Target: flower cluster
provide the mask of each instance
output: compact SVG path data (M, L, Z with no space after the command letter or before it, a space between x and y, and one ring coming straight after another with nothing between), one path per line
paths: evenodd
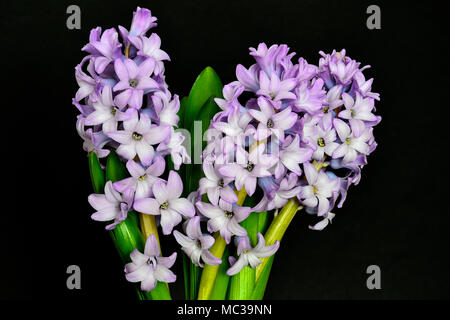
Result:
M120 181L106 183L104 194L93 194L88 197L89 202L96 211L91 218L98 221L114 221L105 228L110 230L126 219L129 211L134 209L145 214L160 215L160 222L164 234L170 234L174 226L181 222L181 216L192 217L195 210L192 203L180 197L184 185L176 172L170 171L167 182L162 177L166 167L165 157L171 155L174 166L177 170L183 162L190 162L189 156L182 145L184 138L180 133L175 133L174 129L179 120L177 113L180 107L178 95L172 96L165 81L163 60L169 60L169 56L160 48L161 41L158 35L154 33L147 37L146 32L156 25L156 19L149 10L138 7L134 14L130 31L119 25L119 33L113 28L102 31L99 26L91 31L89 42L82 50L89 53L75 69L75 75L79 88L72 103L81 111L77 121L77 130L84 141L83 147L85 151L96 153L99 158L104 158L113 149L126 164L130 177ZM131 258L133 262L126 267L127 279L131 281L141 281L143 290L150 291L156 286L156 280L168 282L174 281L174 275L167 271L176 259L174 255L168 258L159 257L159 249L155 250L155 239L148 238L145 253L133 252Z
M237 80L226 85L223 90L224 99L215 99L222 110L215 116L208 131L209 142L203 153L203 169L206 177L200 181L199 196L206 195L210 203L197 202L197 207L203 215L209 218L208 227L211 231L220 230L222 236L229 242L230 235L244 236L245 232L237 223L245 219L250 211L260 212L282 208L290 199L296 197L307 212L322 217L320 222L310 228L316 230L322 230L335 215L331 212L335 205L341 207L345 199L349 186L359 182L362 168L367 162L367 156L377 147L373 135L373 128L382 118L374 114L374 101L379 99L379 94L371 92L372 79L366 81L363 71L370 66L360 67L360 63L346 56L345 50L328 54L322 52L318 66L310 64L303 58L299 58L297 63L293 63L293 55L286 45L273 45L269 48L263 43L256 48L250 48L250 54L257 62L248 68L238 64L236 71ZM237 206L235 193L238 189L261 200L253 209Z
M99 158L107 156L111 147L125 160L138 160L144 166L150 166L161 157L171 154L177 170L183 161L190 161L182 145L183 135L174 132L173 127L177 125L179 118L176 114L181 106L177 95L172 96L165 81L163 60L169 60L167 53L160 49L161 41L158 35L154 33L146 37L147 30L157 25L150 11L138 7L134 15L130 31L119 26L122 42L119 41L119 33L113 28L102 31L100 27L91 30L89 43L81 49L89 54L75 67L75 75L79 88L72 103L81 111L77 121L77 130L84 141L83 149L89 152L95 152Z

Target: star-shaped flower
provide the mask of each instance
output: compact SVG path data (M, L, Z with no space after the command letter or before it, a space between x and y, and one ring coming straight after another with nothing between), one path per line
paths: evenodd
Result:
M120 146L116 150L118 154L128 160L133 159L137 156L144 165L150 165L154 155L154 150L153 145L157 144L166 139L170 132L170 127L166 126L152 126L151 121L147 115L142 113L138 117L138 112L134 109L129 109L126 111L128 119L122 122L124 130L121 130L110 132L107 135L114 140L120 143Z
M146 241L144 253L139 252L139 250L135 248L130 255L132 261L125 266L126 279L132 283L141 282L140 289L147 292L153 290L156 286L158 281L162 282L171 283L176 281L176 275L168 268L171 268L175 262L177 254L176 251L168 257L161 257L159 247L155 235L151 234Z
M128 192L133 195L136 200L153 196L152 190L153 184L159 179L158 177L162 175L165 169L165 162L163 157L157 156L153 161L153 162L150 166L146 168L141 165L133 160L129 160L126 164L127 169L131 176L122 180L115 182L113 185L116 190L122 193Z
M108 221L115 220L112 224L106 226L106 229L109 230L113 229L120 223L126 219L129 210L131 206L131 199L126 199L118 192L114 189L111 181L108 181L105 185L105 194L92 194L88 197L88 201L93 208L98 211L91 215L91 218L96 221Z
M262 258L268 257L272 255L278 250L279 246L279 241L276 241L275 244L267 246L265 244L265 240L261 233L258 232L258 241L257 245L253 249L250 244L248 237L241 237L238 244L237 253L239 257L226 272L229 277L238 273L245 267L249 265L254 268L263 262L259 259Z
M203 267L203 263L200 261L202 260L209 265L218 265L223 261L215 256L208 250L211 248L215 241L213 237L209 235L203 235L200 228L200 216L195 216L189 220L186 224L185 229L186 235L183 234L176 230L173 233L174 236L177 242L182 246L182 250L188 255L193 263L198 266Z
M291 111L291 107L288 107L279 112L275 113L275 111L272 105L269 101L263 97L259 97L257 101L260 110L250 109L248 112L252 117L259 121L257 129L255 133L255 139L259 141L269 137L273 133L282 143L284 140L285 130L289 129L294 125L298 118L297 114Z
M322 216L328 212L330 205L329 199L333 197L334 193L338 192L339 188L339 178L332 179L322 170L318 172L312 163L304 163L304 170L307 181L307 185L302 186L298 197L301 203L306 206L312 208L318 207L317 215Z
M159 88L159 84L150 77L154 70L155 66L155 60L151 58L148 58L138 66L132 59L126 59L123 61L117 58L114 62L114 67L117 75L120 81L113 88L114 91L121 91L114 99L114 101L119 108L123 108L127 105L136 109L140 109L142 105L144 90L155 90Z
M335 128L342 143L337 147L333 153L333 158L339 158L343 157L342 164L347 164L353 162L358 157L358 152L365 155L370 152L370 147L368 143L373 137L372 128L366 128L358 138L352 132L349 126L343 121L339 119L334 119L333 124Z
M134 203L134 209L144 214L157 215L161 215L161 226L165 235L170 234L175 226L179 224L182 220L181 215L188 217L193 217L195 213L195 209L192 203L184 198L180 198L183 189L183 185L180 176L174 171L170 171L167 183L161 180L156 181L153 186L153 190L154 198L147 198L136 200Z
M246 219L250 213L250 207L241 207L236 205L232 205L223 201L219 201L219 206L214 206L208 203L198 201L196 206L200 213L209 219L207 223L208 231L213 232L220 231L220 234L228 244L229 243L232 235L243 236L247 235L246 230L238 224Z

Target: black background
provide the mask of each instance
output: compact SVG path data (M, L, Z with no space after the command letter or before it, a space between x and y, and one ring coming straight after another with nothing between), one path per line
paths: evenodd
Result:
M247 67L254 62L248 54L248 47L255 47L261 42L286 44L310 63L318 64L318 51L346 48L349 56L371 66L365 75L375 78L373 91L382 94L376 110L384 118L374 132L379 146L364 169L361 184L351 188L344 207L336 210L334 223L322 232L307 230L312 218L300 213L288 230L275 260L266 294L266 299L448 299L450 289L448 247L449 224L447 163L448 147L448 34L443 30L449 22L443 7L439 2L321 1L128 1L2 1L0 12L2 36L2 96L0 110L2 126L3 194L0 227L2 253L1 258L0 294L2 298L46 298L135 299L135 292L124 279L123 270L109 237L102 225L91 220L87 197L91 192L86 155L75 129L77 111L70 101L77 89L73 70L84 55L79 49L88 41L89 30L99 25L106 29L120 24L128 28L137 5L149 8L158 19L158 27L152 30L160 35L163 49L170 54L171 62L166 63L166 79L172 92L185 97L199 72L208 65L216 70L224 84L235 80L235 66L240 63ZM66 289L66 267L72 264L80 265L82 273L82 290ZM71 3L81 7L81 30L68 30L66 9ZM368 30L366 9L372 3L381 7L381 30ZM373 263L381 268L381 290L368 290L366 268ZM183 282L179 259L176 270L179 278L172 290L174 298L183 299ZM166 238L171 249L174 241Z

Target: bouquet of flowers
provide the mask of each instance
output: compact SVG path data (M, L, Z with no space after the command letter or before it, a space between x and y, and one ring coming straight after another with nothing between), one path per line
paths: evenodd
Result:
M122 261L126 279L135 284L139 299L171 299L168 283L176 281L176 275L170 270L180 253L183 268L186 299L263 299L275 253L289 224L299 210L320 217L311 230L323 230L332 220L334 207L342 207L350 185L359 183L362 168L367 162L367 157L376 147L372 128L382 120L375 113L374 101L379 99L379 94L371 92L372 79L366 80L363 72L367 67L346 56L346 50L329 54L321 52L318 66L310 64L303 58L293 61L294 55L285 44L268 46L263 43L249 51L256 63L247 68L241 65L236 66L236 80L224 86L213 69L208 67L199 75L188 96L181 99L169 91L164 74L164 62L170 60L168 54L161 49L161 40L155 32L147 36L148 31L157 25L149 9L137 7L129 30L121 26L102 31L99 26L91 31L89 41L82 49L88 54L74 70L79 88L72 102L79 111L76 127L87 153L94 193L87 198L94 211L92 220L104 222ZM181 250L168 256L161 255L165 237L175 237Z

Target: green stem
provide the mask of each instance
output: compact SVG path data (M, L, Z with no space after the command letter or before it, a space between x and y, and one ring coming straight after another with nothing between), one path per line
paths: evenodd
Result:
M245 300L249 299L250 295L252 294L255 283L255 269L248 266L242 269L238 274L232 276L231 280L230 289L229 300ZM257 241L259 214L261 213L253 212L242 223L241 221L241 226L245 228L250 241L250 245L253 247L256 245ZM251 200L251 198L247 198L244 205L248 204Z
M206 264L203 269L201 277L200 282L198 293L198 300L209 300L215 284L216 279L219 269L220 265L214 266ZM215 242L210 251L213 255L220 259L223 257L224 249L225 251L226 244L225 240L221 237L219 233L216 233L215 238Z
M255 269L249 266L245 266L237 275L232 276L230 287L229 300L248 300L252 293L254 288L255 282L255 273L256 273Z
M296 198L292 198L282 209L278 215L274 218L265 235L266 245L272 245L277 241L281 241L281 240L289 225L292 220L297 212L301 208L300 204ZM263 258L261 264L257 266L256 271L256 281L258 281L268 262L269 258Z
M218 272L212 292L210 296L210 300L225 300L227 296L227 292L229 284L230 276L227 275L226 272L229 268L229 261L228 263L229 252L228 247L226 247L222 258L222 262L219 268Z
M264 296L265 291L268 281L270 273L274 258L274 255L269 258L269 259L258 281L257 281L254 289L249 300L262 300Z

